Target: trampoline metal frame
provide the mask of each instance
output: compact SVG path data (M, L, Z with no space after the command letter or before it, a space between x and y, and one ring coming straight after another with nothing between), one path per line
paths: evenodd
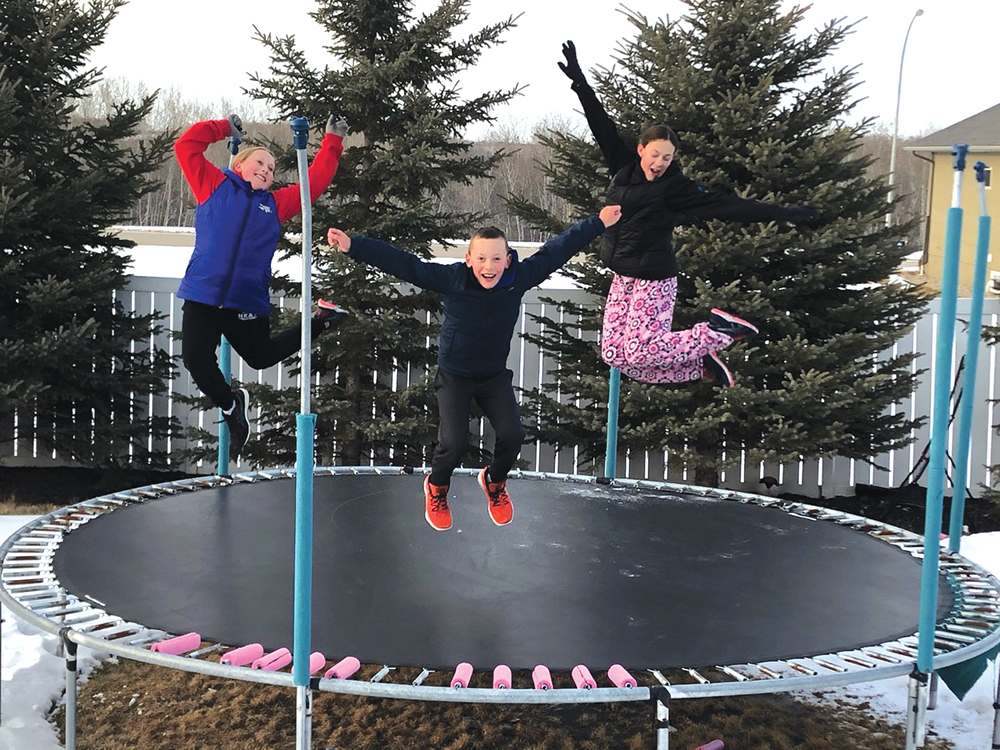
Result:
M17 531L0 548L0 600L16 617L63 640L66 661L67 749L75 735L76 646L187 672L294 688L291 672L270 672L226 665L200 658L226 647L218 643L181 657L151 652L148 647L168 634L121 618L63 589L53 572L52 559L64 535L82 525L121 508L170 495L244 483L295 477L295 469L276 469L161 483L93 498L44 515ZM505 690L470 687L459 689L421 684L432 671L425 668L411 684L395 683L385 679L397 668L386 664L371 680L312 678L309 688L326 692L369 697L490 704L587 704L650 700L656 704L658 748L667 748L668 699L721 697L824 689L912 674L917 660L917 633L890 642L837 653L779 661L681 669L692 681L683 683L670 682L659 670L648 670L648 684L633 688L599 687L591 689L559 688L548 690L515 687ZM956 553L942 550L940 568L953 590L954 601L948 616L937 622L934 637L935 669L974 659L1000 645L1000 579ZM837 523L865 533L921 559L923 555L922 537L893 526L845 512L741 492L644 480L610 479L546 472L514 472L512 476L667 491L775 508L814 520ZM398 474L409 471L398 467L327 467L314 469L314 476L360 474ZM459 470L455 473L476 474L475 470Z

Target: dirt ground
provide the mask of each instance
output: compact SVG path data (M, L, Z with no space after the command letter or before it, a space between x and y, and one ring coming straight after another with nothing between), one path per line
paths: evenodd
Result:
M295 691L166 670L129 661L107 662L79 689L77 747L81 750L274 750L295 748ZM414 749L453 750L507 748L518 750L633 750L656 747L652 705L644 703L550 707L498 706L372 699L316 693L313 708L313 750L371 750ZM673 701L671 708L671 747L691 750L714 739L723 739L727 750L895 750L904 745L904 727L872 718L864 705L844 705L837 711L816 707L804 699L783 696ZM21 510L66 505L109 492L177 478L181 475L94 472L81 469L36 470L0 468L0 502ZM889 492L873 490L821 503L921 532L923 523L922 497L916 489ZM970 507L968 516L973 532L1000 529L996 509ZM931 735L927 750L947 750L951 743ZM432 674L424 684L447 684L448 675ZM51 718L61 728L65 717L58 707Z

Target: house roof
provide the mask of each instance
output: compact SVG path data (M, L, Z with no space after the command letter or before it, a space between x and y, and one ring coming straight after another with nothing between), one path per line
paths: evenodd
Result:
M907 144L904 149L908 151L950 151L953 145L959 143L967 143L972 151L1000 151L1000 103L990 108L927 136Z

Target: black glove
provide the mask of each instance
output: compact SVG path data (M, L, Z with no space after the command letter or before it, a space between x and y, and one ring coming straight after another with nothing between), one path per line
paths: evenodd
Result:
M566 41L561 48L566 59L566 64L559 62L558 64L563 73L575 83L580 83L586 81L584 74L579 65L577 58L575 46L572 41Z
M331 114L329 117L325 128L325 132L337 135L344 138L348 133L348 126L347 122L341 115Z
M781 220L794 224L808 224L815 223L818 217L818 212L813 206L790 206L783 209Z
M236 114L232 114L227 118L231 127L231 133L230 137L235 138L244 138L246 134L242 127L242 122L240 117Z

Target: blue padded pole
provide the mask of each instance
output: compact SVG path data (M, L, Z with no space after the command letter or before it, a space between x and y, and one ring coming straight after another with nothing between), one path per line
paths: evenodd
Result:
M229 475L229 459L230 437L228 426L220 408L219 416L218 452L217 463L217 475ZM231 383L231 345L223 335L220 341L219 359L220 369L225 377L227 383ZM227 143L227 147L230 153L229 166L231 168L239 149L241 139L237 137L231 137Z
M290 119L297 155L302 207L302 254L303 258L302 301L301 397L300 412L297 416L295 557L294 596L293 684L300 687L308 686L311 625L313 477L315 415L310 414L311 354L311 207L306 150L308 139L308 119L303 116Z
M949 549L957 554L960 550L966 492L968 484L968 468L975 392L989 249L991 219L987 212L985 185L985 162L977 161L974 166L980 202L980 212L977 237L977 247L967 339L966 364L957 438L956 461L949 529Z
M605 477L612 478L616 477L617 459L618 416L620 393L620 372L619 368L611 367L609 381L608 414L606 441L605 472Z
M961 181L968 149L967 144L957 144L953 147L954 161L954 179L952 205L948 212L942 275L940 311L933 394L931 444L929 453L924 536L924 552L921 574L917 667L920 672L929 673L933 670L933 649L936 620L937 592L943 498L946 475L947 437L949 419L952 352L954 340L962 218L961 199Z

